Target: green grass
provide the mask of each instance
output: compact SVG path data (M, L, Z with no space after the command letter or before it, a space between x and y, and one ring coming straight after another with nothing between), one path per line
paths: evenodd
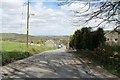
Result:
M2 46L2 51L1 49L2 55L2 64L4 65L14 61L28 57L33 55L44 51L56 49L57 48L42 46L33 46L29 45L29 49L27 51L26 44L24 44L16 42L4 41L0 41L0 43Z

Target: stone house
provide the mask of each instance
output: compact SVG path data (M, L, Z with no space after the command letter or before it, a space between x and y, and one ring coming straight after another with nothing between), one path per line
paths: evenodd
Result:
M120 47L120 34L118 32L112 31L107 31L105 35L106 39L106 44L113 46L111 45L119 45Z
M51 47L55 47L56 46L56 42L55 44L54 40L48 40L44 43L45 45L46 46Z

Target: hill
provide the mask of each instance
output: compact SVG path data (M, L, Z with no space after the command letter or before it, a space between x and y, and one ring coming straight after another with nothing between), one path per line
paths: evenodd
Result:
M26 35L24 34L11 33L0 33L0 38L2 38L2 40L26 40ZM41 38L38 37L29 35L29 39L33 40L37 40Z
M2 40L6 40L13 41L25 42L26 40L26 34L22 34L12 33L0 33L0 38L2 38ZM69 36L53 36L51 35L47 36L41 35L37 36L29 35L29 40L32 41L37 41L43 39L41 40L46 40L51 39L58 40L63 39L68 40L69 38Z

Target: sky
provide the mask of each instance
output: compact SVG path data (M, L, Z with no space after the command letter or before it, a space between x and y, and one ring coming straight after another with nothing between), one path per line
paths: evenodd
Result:
M88 17L82 16L78 18L73 15L78 15L80 14L75 14L71 11L75 10L81 12L82 12L88 9L89 6L88 5L86 6L84 5L88 2L72 2L72 3L59 6L60 2L53 0L50 1L46 0L30 0L30 19L29 34L32 35L69 35L73 34L75 30L82 28L83 26L90 27L88 26L93 26L102 20L98 20L93 19L90 23L84 24L84 20ZM26 34L26 23L27 5L27 0L2 0L2 6L0 6L0 16L2 16L2 18L0 18L2 27L0 27L2 29L0 29L2 33L15 33ZM91 6L91 8L87 13L91 12L98 9L99 5L98 2L94 2ZM112 26L108 28L106 29L109 29L113 28ZM106 25L108 26L113 25L115 24L109 24L111 25ZM77 24L72 22L78 22ZM83 8L84 6L84 10ZM102 26L104 26L103 24Z

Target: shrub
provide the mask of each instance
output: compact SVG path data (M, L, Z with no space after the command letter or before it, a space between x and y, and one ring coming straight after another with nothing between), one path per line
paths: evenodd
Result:
M78 50L79 49L87 49L94 50L92 49L99 47L97 46L103 45L105 41L104 32L102 28L99 28L95 31L91 31L91 28L83 28L80 30L75 31L75 33L74 34L70 36L70 45L69 43L70 47L74 48Z
M25 58L31 56L32 54L28 52L24 52L20 51L22 52L18 51L13 51L7 52L9 51L3 51L2 54L2 64L4 65L8 63L13 62L13 61Z
M95 49L94 52L94 54L92 54L92 57L100 64L109 69L112 69L109 71L115 71L112 73L118 74L116 75L120 75L120 66L119 68L120 64L120 50L119 52L120 48L119 50L120 46L112 46L106 45Z

